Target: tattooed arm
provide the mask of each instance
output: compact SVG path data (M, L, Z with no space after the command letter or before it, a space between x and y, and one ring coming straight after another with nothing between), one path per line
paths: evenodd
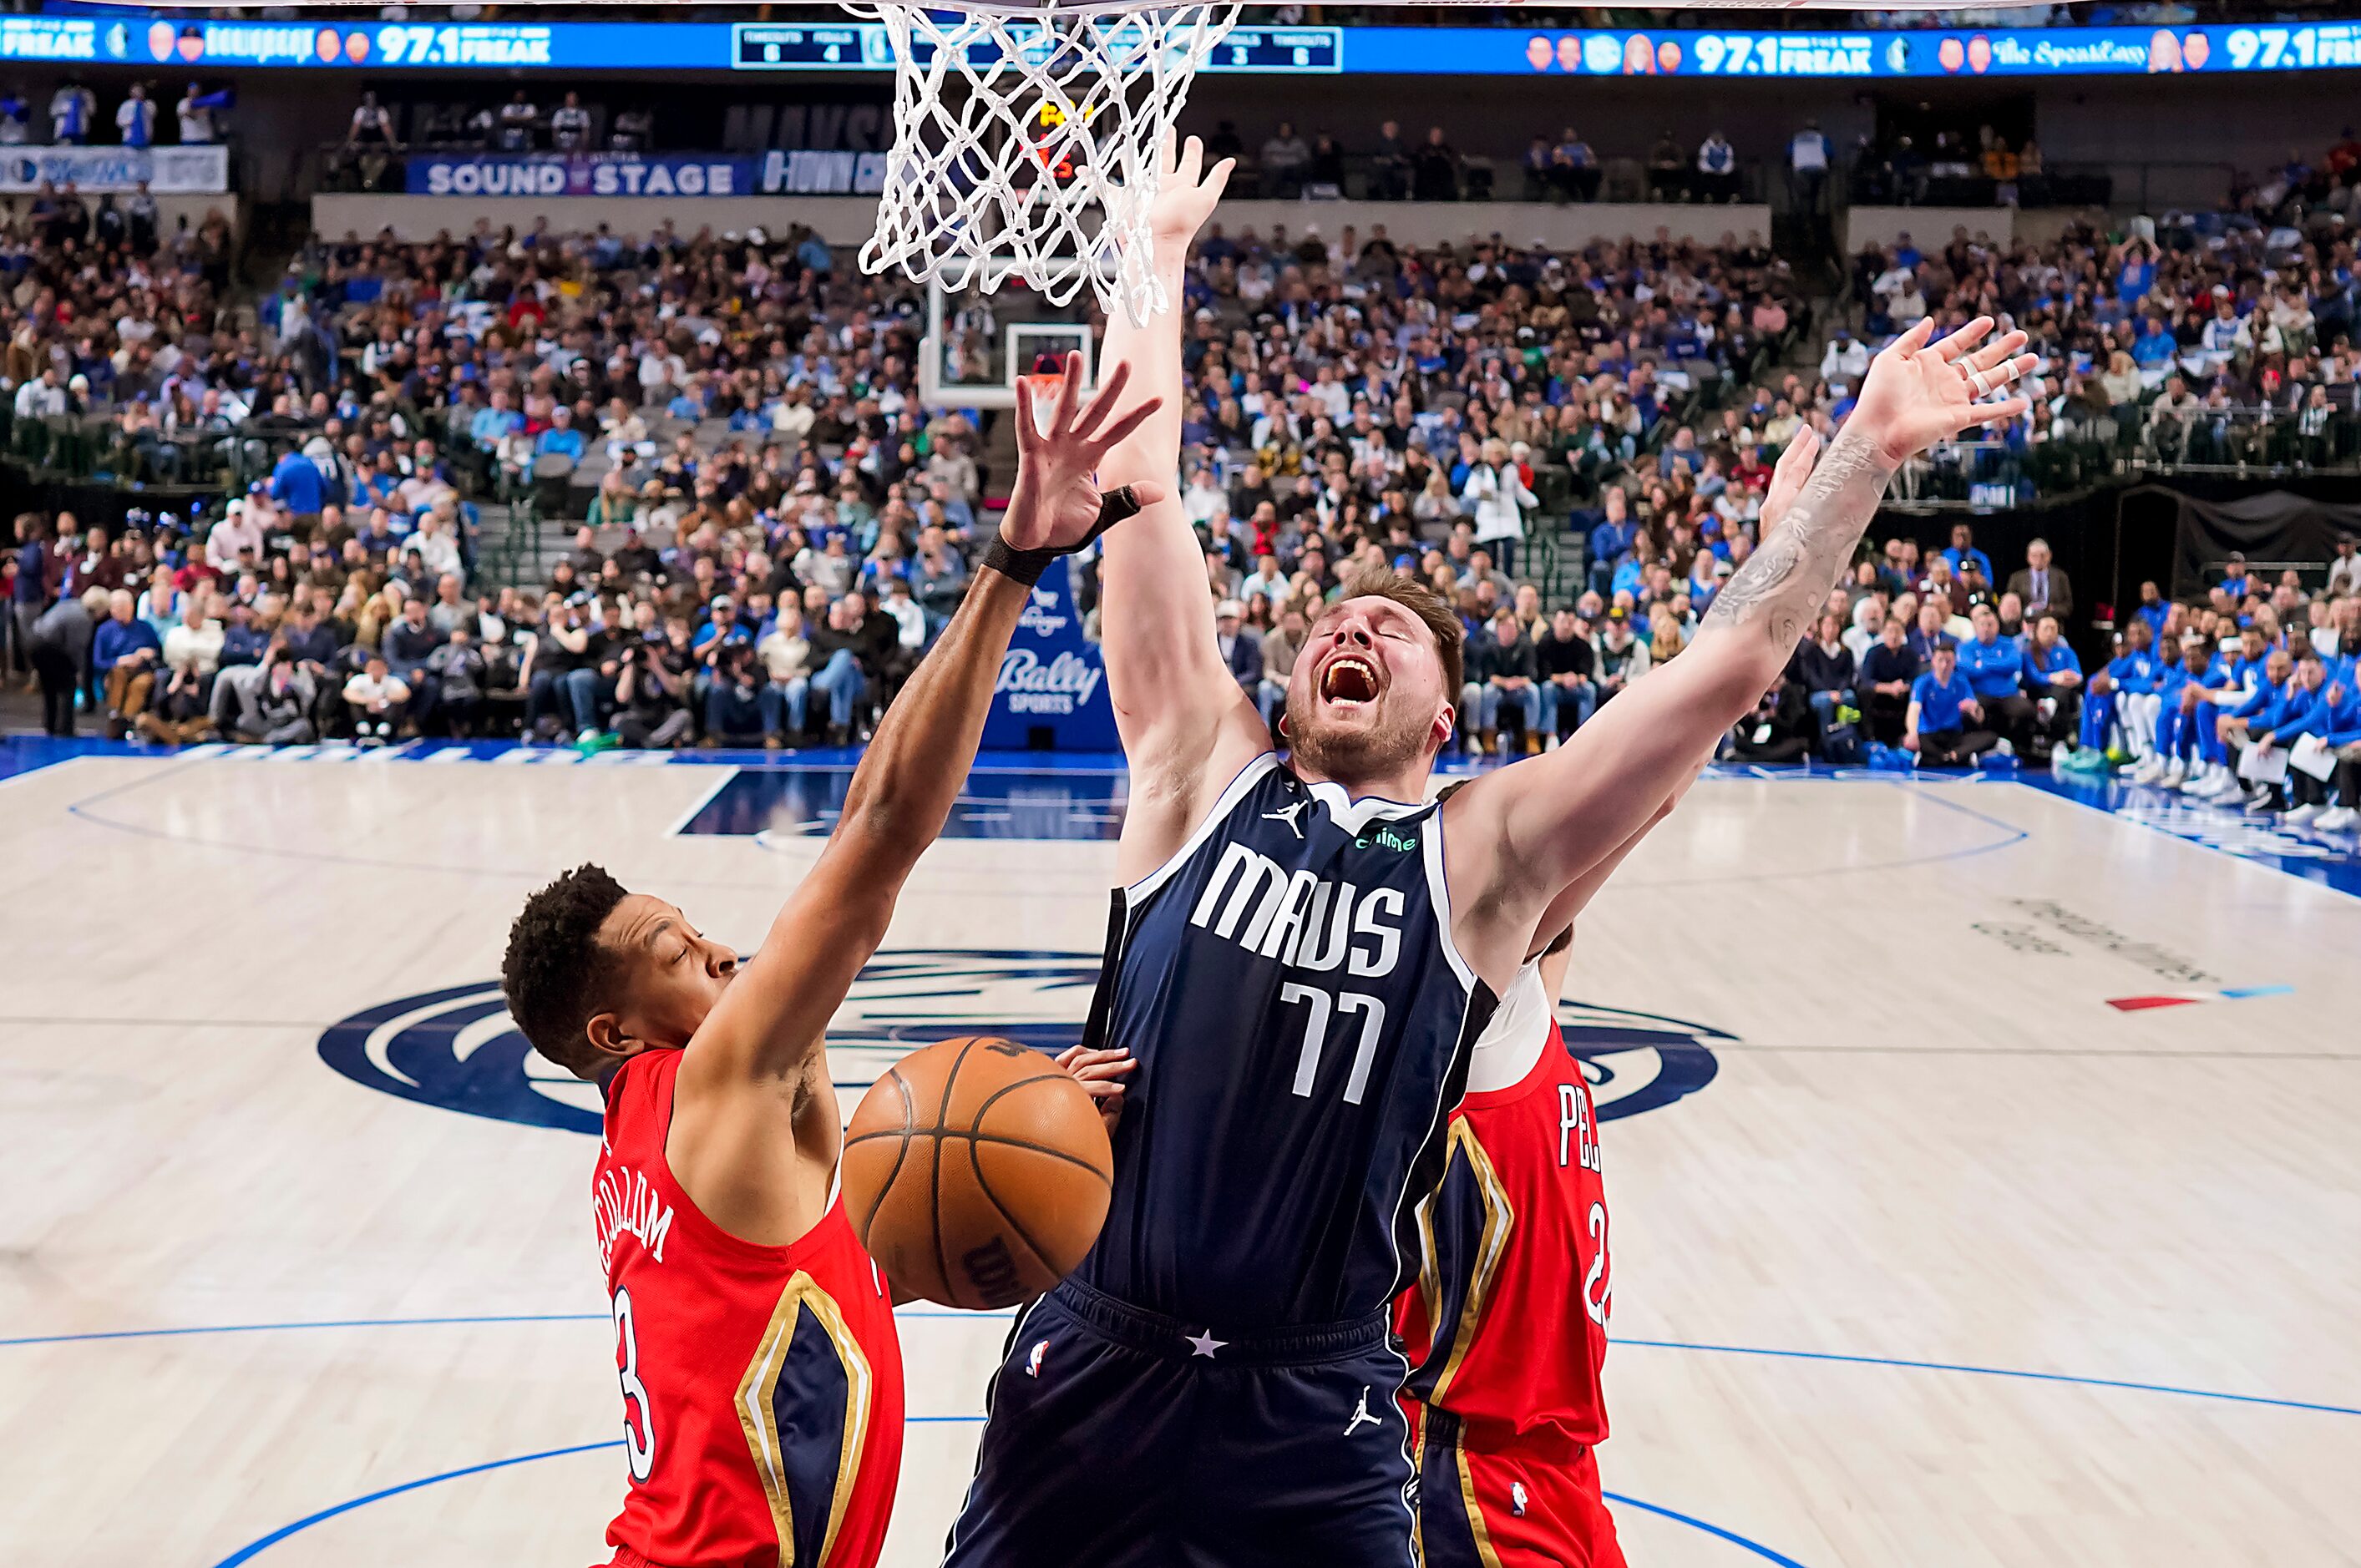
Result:
M1931 317L1877 356L1854 411L1782 521L1718 596L1694 642L1675 659L1609 703L1558 751L1497 772L1452 797L1444 812L1455 940L1477 973L1498 987L1529 952L1540 920L1563 893L1641 830L1776 679L1853 554L1893 472L1916 451L1980 423L2016 417L2026 406L2022 398L1987 404L1980 396L2032 367L2015 332L1978 351L1993 324L1982 317L1930 349Z

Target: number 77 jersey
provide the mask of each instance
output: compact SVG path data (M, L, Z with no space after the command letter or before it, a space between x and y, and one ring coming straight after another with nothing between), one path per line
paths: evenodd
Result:
M1495 1001L1452 946L1440 821L1434 806L1349 798L1338 784L1304 782L1267 753L1234 779L1192 838L1158 872L1116 894L1107 957L1087 1036L1092 1045L1127 1048L1138 1061L1115 1136L1110 1216L1077 1277L1104 1294L1181 1321L1249 1330L1342 1322L1385 1310L1415 1261L1411 1207L1440 1174L1446 1112L1458 1098L1467 1054Z

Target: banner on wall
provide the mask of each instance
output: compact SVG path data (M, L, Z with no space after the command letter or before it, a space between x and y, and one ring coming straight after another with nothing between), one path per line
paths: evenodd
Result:
M34 192L45 182L60 189L70 183L83 194L132 193L144 182L154 194L220 194L228 192L228 149L220 146L164 147L143 148L115 147L16 147L0 148L0 193Z
M412 154L406 159L405 191L410 194L452 196L721 197L748 195L755 191L755 160L745 157L620 153L550 154Z
M1003 660L983 732L984 748L1038 751L1040 740L1056 751L1116 751L1120 745L1105 681L1101 646L1085 639L1071 589L1070 563L1060 560L1037 584Z
M888 156L882 152L856 153L848 151L774 150L765 153L760 161L759 190L763 194L835 194L876 195L882 192Z
M2216 503L2175 492L2180 510L2171 593L2175 598L2202 595L2210 585L2209 569L2219 565L2235 551L2255 564L2328 561L2340 539L2361 538L2361 505L2334 503L2282 491L2271 492ZM2275 581L2279 571L2273 565L2263 575Z

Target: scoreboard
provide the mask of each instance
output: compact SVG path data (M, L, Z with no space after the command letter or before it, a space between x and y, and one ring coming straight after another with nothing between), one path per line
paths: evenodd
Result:
M888 29L882 24L818 24L733 23L731 68L741 71L825 71L890 69L894 60ZM1343 70L1342 29L1334 27L1290 27L1239 26L1209 53L1202 71L1263 74L1335 73ZM1038 24L1016 24L1009 30L1019 38L1049 38ZM988 64L997 54L989 45L972 46L970 59L979 65ZM920 43L917 51L921 61L932 59L932 45Z
M1210 50L1202 69L1211 73L1461 76L1681 76L1726 78L1851 79L2257 74L2361 70L2361 20L2216 25L1762 31L1639 28L1538 29L1512 26L1404 27L1238 26ZM186 69L882 73L894 68L889 31L883 24L841 22L423 22L209 18L183 13L109 9L97 15L0 14L0 60ZM1008 26L1021 49L1049 40L1037 22Z

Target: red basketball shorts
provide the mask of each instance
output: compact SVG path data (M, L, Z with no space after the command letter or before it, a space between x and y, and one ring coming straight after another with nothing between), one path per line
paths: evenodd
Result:
M1611 1517L1601 1497L1595 1459L1587 1448L1563 1459L1520 1449L1472 1450L1463 1443L1456 1421L1429 1411L1419 1477L1419 1524L1425 1568L1626 1568Z

